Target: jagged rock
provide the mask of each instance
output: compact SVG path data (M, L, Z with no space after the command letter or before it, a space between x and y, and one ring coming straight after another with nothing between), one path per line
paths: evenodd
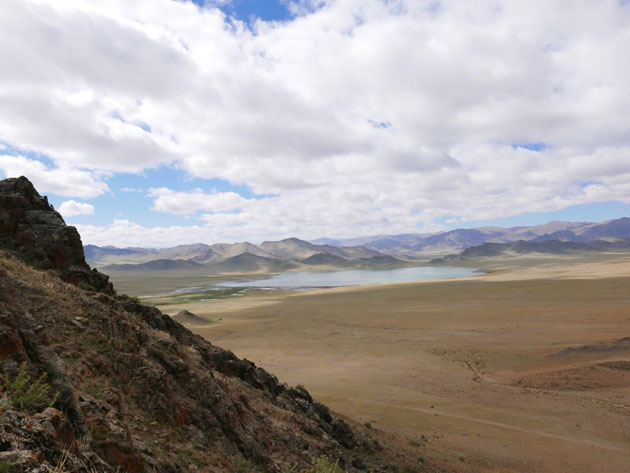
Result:
M313 401L311 405L314 411L324 422L328 424L332 421L332 417L329 410L327 406L315 401Z
M356 456L354 457L353 457L351 461L351 465L358 470L365 471L367 468L365 462L361 457Z
M331 424L333 431L333 437L344 447L350 449L354 448L356 444L355 438L351 428L344 420L340 419L333 419Z
M26 357L22 340L18 332L18 327L15 318L6 313L0 313L0 365L5 360L14 360L18 362L24 361ZM6 367L3 368L6 372Z
M107 276L89 267L86 262L80 237L75 227L67 226L60 214L53 209L46 197L41 197L30 181L23 177L0 180L0 245L23 251L35 265L41 268L58 270L62 279L73 284L108 294L113 294L113 288Z
M79 470L86 459L85 455L78 450L71 424L61 412L51 407L42 412L31 416L25 413L10 410L0 413L0 437L2 441L2 452L0 452L0 461L4 461L16 466L23 471L38 471L49 472L58 471L55 467L64 461L64 471ZM112 471L108 466L99 468L95 465L95 471Z

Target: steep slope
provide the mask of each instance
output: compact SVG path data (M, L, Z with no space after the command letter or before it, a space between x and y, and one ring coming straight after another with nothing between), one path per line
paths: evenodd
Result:
M595 239L606 237L619 238L626 238L630 237L630 218L624 217L622 218L608 221L598 225L589 226L574 232L580 237L587 241L591 241Z
M159 471L177 471L179 452L186 452L187 461L197 461L211 470L229 470L246 461L270 470L280 470L283 461L306 463L301 453L305 447L314 455L337 454L343 447L355 447L356 439L344 421L333 419L325 407L312 401L308 393L282 385L272 375L197 337L155 309L130 302L124 302L102 294L87 292L29 268L5 253L0 259L5 270L0 282L0 370L15 373L18 363L27 361L34 378L46 372L53 388L62 394L56 406L63 414L45 413L63 424L69 440L93 432L89 452L114 470L141 471L147 466ZM6 430L23 415L2 413L0 428ZM52 463L62 456L64 447L50 448ZM31 457L28 461L34 468L38 460ZM76 462L88 460L77 455Z
M227 472L273 472L300 471L325 454L349 470L395 471L399 468L420 472L414 464L417 456L404 457L405 449L389 452L374 437L377 433L351 425L314 400L305 389L286 386L261 368L207 342L155 308L101 292L86 284L71 285L64 281L66 263L51 267L54 271L42 271L20 260L26 258L32 263L53 262L46 250L68 251L53 240L66 234L71 249L78 250L79 236L59 219L51 207L41 204L34 225L43 220L50 223L35 230L23 223L17 235L37 234L37 244L21 245L4 231L3 243L10 250L0 250L0 374L0 463L4 471L54 472L178 472L182 471ZM0 199L0 204L29 202L15 198L25 193L32 196L32 186L25 180L0 187L9 190L12 199ZM52 390L26 391L29 381L16 382L27 374L34 380L45 374ZM27 211L0 205L0 219L5 227L11 227L13 214L19 217ZM77 253L70 260L74 266L87 266ZM399 467L384 464L395 457ZM30 403L23 403L24 392L30 393ZM437 471L424 464L421 471Z

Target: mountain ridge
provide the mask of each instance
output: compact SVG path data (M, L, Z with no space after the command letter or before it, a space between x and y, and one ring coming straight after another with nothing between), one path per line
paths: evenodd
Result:
M233 243L220 243L209 245L199 243L160 249L148 248L120 248L109 246L86 245L85 249L86 259L92 264L101 268L113 264L119 265L128 264L144 264L156 260L188 260L198 263L222 263L245 253L270 259L281 260L301 260L319 253L325 253L349 260L379 256L380 252L357 246L353 247L324 245L318 245L296 238L288 238L280 241L266 241L257 246L249 242Z
M110 270L120 270L143 269L130 266L144 264L154 260L189 260L195 263L218 264L225 269L230 264L230 258L246 253L276 261L271 266L280 266L277 261L284 261L284 266L289 267L302 263L310 267L316 264L343 267L362 264L377 256L388 255L403 259L392 264L409 264L421 258L451 254L486 243L508 243L522 240L535 242L553 240L585 243L602 237L630 238L630 218L624 217L599 223L551 221L541 225L504 228L490 226L468 229L458 229L445 232L419 234L380 235L339 240L324 238L310 242L293 237L278 241L264 241L259 246L249 242L205 244L200 243L160 249L148 248L119 248L111 246L101 247L93 245L85 245L86 260L100 268L106 267ZM110 268L111 264L128 266ZM333 257L316 256L323 254ZM185 263L178 263L183 268Z
M372 237L365 237L346 239L316 239L314 243L325 242L332 245L337 244L341 245L359 241L361 245L369 249L374 249L386 254L405 256L417 256L457 252L486 243L507 243L521 240L528 241L537 241L554 240L580 242L587 242L603 237L630 238L630 218L626 217L599 222L574 222L552 221L543 224L531 226L521 226L505 228L501 227L481 227L468 229L464 228L430 234L376 235Z
M514 242L499 243L487 242L477 246L470 247L457 254L452 254L432 260L431 263L455 262L479 258L485 258L509 255L523 255L535 253L558 255L564 255L576 252L601 252L630 249L630 238L604 239L600 238L586 242L551 240L529 241L521 240Z

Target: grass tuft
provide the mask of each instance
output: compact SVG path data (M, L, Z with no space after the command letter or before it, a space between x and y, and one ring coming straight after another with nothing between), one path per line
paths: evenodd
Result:
M19 372L13 380L7 372L0 376L0 383L2 390L2 405L6 408L13 408L33 414L41 411L48 407L52 407L57 401L59 394L58 392L51 396L51 389L50 385L44 382L46 378L46 373L42 374L36 381L32 382L31 377L27 372L27 363L23 362L20 366Z

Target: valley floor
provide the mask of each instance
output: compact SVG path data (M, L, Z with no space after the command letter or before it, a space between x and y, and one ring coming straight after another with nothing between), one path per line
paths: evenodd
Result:
M497 260L486 265L489 274L471 279L383 285L298 293L285 292L165 307L172 315L185 308L215 323L190 327L214 343L252 360L290 384L304 384L314 396L335 410L374 427L407 435L423 456L442 457L470 472L627 472L630 461L630 338L630 255L600 255L596 257Z

